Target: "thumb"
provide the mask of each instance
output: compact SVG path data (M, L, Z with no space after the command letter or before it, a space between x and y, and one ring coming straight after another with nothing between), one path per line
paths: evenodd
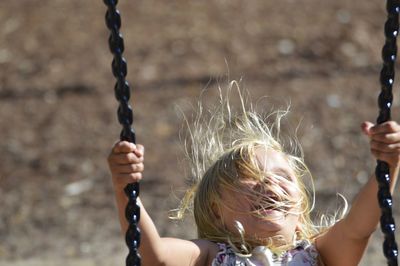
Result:
M370 129L374 126L375 126L374 124L368 121L366 121L361 124L361 129L363 133L367 136L370 136L371 134Z

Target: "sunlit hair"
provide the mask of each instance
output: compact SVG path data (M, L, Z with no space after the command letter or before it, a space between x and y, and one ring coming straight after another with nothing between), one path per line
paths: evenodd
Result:
M187 154L191 164L191 185L182 199L180 207L176 211L174 218L181 219L187 210L193 211L199 238L217 242L226 242L231 244L237 252L247 254L257 245L264 245L271 248L280 249L272 243L272 239L264 239L253 236L247 236L241 224L237 223L237 232L229 232L217 217L218 209L222 207L234 208L234 206L227 206L222 197L221 191L226 191L243 195L254 206L249 214L263 217L264 209L277 209L287 213L296 212L299 216L300 226L294 237L293 241L304 239L311 240L329 225L319 226L314 225L309 217L314 204L314 188L310 172L304 163L302 151L295 136L284 138L281 128L282 119L288 114L288 109L276 111L263 115L257 112L237 82L231 82L229 87L225 90L219 89L220 96L218 105L206 111L203 104L200 100L197 116L194 122L188 122L188 140L185 144ZM255 154L258 150L271 150L282 153L295 176L290 176L286 173L272 173L262 170ZM300 196L295 198L278 184L282 182L289 182ZM233 109L230 99L235 92L238 96L240 102L238 110ZM256 181L259 186L250 188L243 183L247 180ZM307 177L312 191L307 190L304 184ZM294 243L282 243L281 248L290 246Z

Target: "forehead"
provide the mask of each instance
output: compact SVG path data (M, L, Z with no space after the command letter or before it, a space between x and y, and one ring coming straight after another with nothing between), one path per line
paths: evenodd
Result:
M249 188L251 189L266 177L268 178L272 178L280 184L283 180L292 182L297 183L296 175L294 170L290 165L286 154L282 152L271 149L268 149L261 147L254 149L255 158L258 165L259 169L267 175L242 176L237 180L239 185L240 184L245 186L241 188ZM271 176L276 175L284 179L276 179L276 177Z
M290 166L286 156L283 152L277 151L272 149L258 148L255 151L256 158L260 168L264 171L271 172L275 172L284 171L292 173L293 172Z
M258 164L259 170L263 171L266 175L262 177L257 177L253 176L249 178L249 176L242 176L237 180L239 187L224 187L222 190L222 198L237 203L237 200L242 199L241 195L257 195L256 190L258 192L266 190L276 189L277 188L263 182L259 182L263 180L263 177L272 178L276 181L272 183L277 184L285 190L290 191L289 194L294 194L297 190L298 181L294 170L290 165L286 154L282 152L271 149L267 149L263 147L259 147L254 150L255 158ZM243 194L231 193L237 191L248 193L250 194ZM296 185L296 187L292 187L292 185Z

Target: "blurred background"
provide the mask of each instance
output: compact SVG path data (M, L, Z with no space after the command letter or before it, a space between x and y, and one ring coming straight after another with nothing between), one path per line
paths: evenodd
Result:
M128 79L133 89L132 102L135 112L135 126L138 141L146 146L146 169L141 188L142 200L153 218L161 235L194 238L197 233L190 218L180 223L168 220L168 211L176 206L184 188L188 172L184 170L182 146L178 136L184 122L176 107L189 116L204 87L209 89L204 99L214 100L217 86L225 87L232 79L242 79L241 86L249 91L255 101L262 96L269 96L270 107L290 102L294 119L301 122L299 136L304 148L306 161L314 174L317 196L317 212L335 210L340 201L336 193L341 193L350 201L368 178L375 165L368 152L368 142L360 133L359 124L365 120L374 121L377 115L376 99L379 91L378 77L381 65L380 53L383 42L383 27L386 16L384 1L310 0L244 0L168 0L129 1L121 0L118 7L122 15L126 57L129 69ZM120 131L116 116L117 103L113 93L114 79L110 70L111 56L107 45L108 31L103 20L106 8L102 1L54 0L2 0L0 4L0 122L2 140L0 144L0 264L5 266L28 265L52 266L65 265L83 266L123 265L127 252L120 230L106 158ZM382 235L377 231L361 265L385 265L381 249ZM399 222L400 199L397 192L394 211ZM398 102L396 98L393 118L398 118Z

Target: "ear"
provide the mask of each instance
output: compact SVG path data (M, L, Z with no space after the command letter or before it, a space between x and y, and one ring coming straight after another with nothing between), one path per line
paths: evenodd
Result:
M295 228L296 236L302 235L304 231L303 232L303 227L301 222L300 219L299 219L297 223Z
M298 222L296 226L295 231L297 231L301 232L302 231L301 228L302 230L300 222Z
M211 203L211 208L214 215L218 220L221 220L221 214L219 206L214 202Z

